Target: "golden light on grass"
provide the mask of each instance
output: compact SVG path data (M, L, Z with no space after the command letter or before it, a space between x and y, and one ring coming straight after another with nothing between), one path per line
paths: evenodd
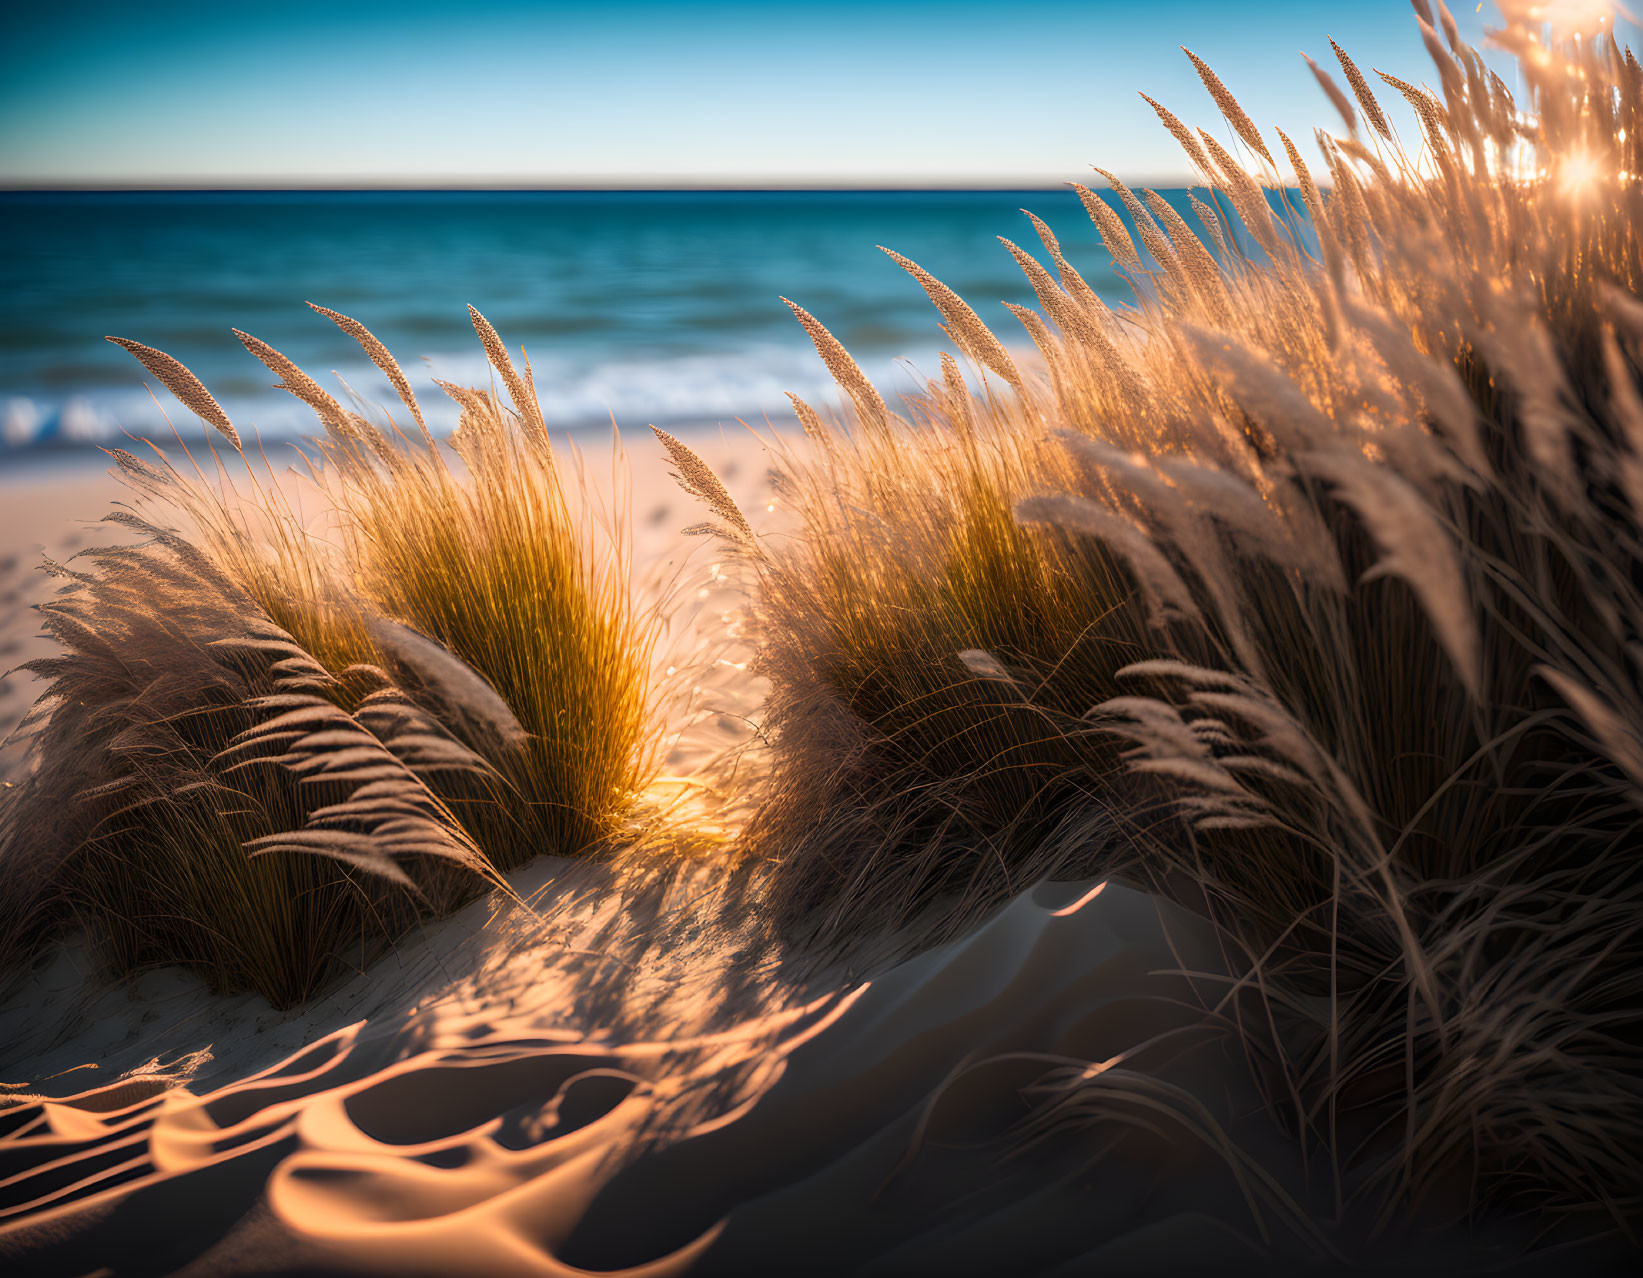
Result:
M759 807L743 831L704 784L654 769L651 668L660 614L635 604L623 539L598 542L573 510L528 376L477 310L470 318L508 397L453 385L456 457L344 410L270 346L244 341L325 423L320 480L340 518L332 537L311 536L272 485L226 496L124 453L115 462L152 504L184 515L185 532L128 517L153 542L54 566L68 589L42 612L64 655L47 661L38 768L6 801L3 938L32 942L73 910L103 926L120 964L179 961L292 1002L357 952L539 850L584 854L636 836L622 821L645 798L697 831L701 850L760 870L757 920L827 943L871 935L928 944L1050 875L1114 875L1210 920L1235 971L1205 1016L1258 1074L1269 1107L1344 1202L1362 1199L1378 1227L1458 1186L1469 1219L1500 1209L1550 1230L1627 1232L1643 1214L1643 685L1643 194L1636 187L1643 67L1610 39L1588 38L1598 8L1508 4L1503 44L1520 54L1522 104L1436 6L1416 0L1440 91L1377 73L1420 122L1406 150L1359 66L1335 48L1354 101L1318 76L1350 136L1319 135L1328 183L1279 137L1307 211L1297 212L1259 129L1207 63L1191 58L1212 103L1263 171L1253 175L1215 135L1160 107L1158 118L1217 187L1183 211L1155 191L1076 192L1134 299L1120 311L1098 300L1044 221L1032 223L1055 271L1007 239L1041 309L1011 308L1030 339L1011 348L946 284L892 251L932 302L957 353L895 412L817 315L788 302L846 399L833 419L794 399L806 439L781 453L780 502L795 535L762 537L703 458L666 431L656 438L751 587L771 765L740 798ZM169 355L121 343L237 449L240 437L207 390ZM1061 1063L1106 1105L1175 1103L1106 1061ZM355 322L324 312L359 341L421 420L392 358Z
M1531 28L1548 27L1553 41L1562 41L1577 37L1603 35L1613 30L1617 14L1624 16L1627 11L1614 0L1500 0L1499 6L1502 14L1511 25Z
M1319 135L1330 181L1321 189L1284 141L1309 216L1276 213L1261 185L1211 133L1158 110L1193 162L1213 167L1218 207L1193 201L1201 232L1155 193L1077 191L1135 302L1116 317L1080 294L1047 237L1060 280L1007 240L1042 309L1013 307L1039 357L1006 352L966 303L909 262L974 375L1008 361L1011 375L973 390L956 365L904 401L906 429L886 434L846 409L836 423L799 406L813 449L787 459L783 490L803 532L756 559L775 772L750 838L773 860L772 904L792 926L844 938L908 923L939 937L1045 875L1117 873L1214 919L1247 973L1219 1008L1263 1069L1272 1110L1386 1221L1460 1172L1473 1213L1496 1207L1622 1231L1643 1213L1643 918L1634 848L1643 826L1643 711L1633 649L1643 626L1643 251L1637 171L1643 68L1605 36L1607 6L1510 6L1501 42L1519 54L1528 99L1521 106L1438 6L1416 3L1442 91L1380 75L1417 116L1420 138L1406 151L1359 66L1335 47L1356 106L1318 77L1352 136ZM1219 76L1193 58L1213 102L1263 166L1271 155ZM1263 252L1247 257L1222 222L1229 205Z
M1594 187L1611 175L1600 157L1586 152L1576 152L1559 158L1554 168L1553 179L1557 192L1566 199L1577 200L1595 196Z
M322 428L311 485L329 510L322 525L303 519L270 469L264 476L211 394L174 358L131 341L119 343L235 446L235 459L194 474L113 452L145 515L113 515L149 540L146 545L85 553L86 569L59 568L67 592L43 612L64 653L32 666L50 682L37 710L36 767L6 798L0 857L13 870L0 903L9 963L70 921L85 922L116 971L181 961L218 989L257 988L279 1007L303 1001L344 966L358 966L417 918L446 911L541 852L577 856L605 849L649 788L659 730L650 671L664 600L634 598L624 505L604 529L569 499L532 390L483 316L472 322L514 400L451 386L462 420L449 451L434 444L398 364L358 321L315 307L362 344L419 424L413 436L346 410L289 359L248 333L239 340L316 413Z

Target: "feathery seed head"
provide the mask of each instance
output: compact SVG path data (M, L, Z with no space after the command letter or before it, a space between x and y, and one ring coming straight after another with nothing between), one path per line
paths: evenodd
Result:
M882 397L836 337L810 313L783 296L782 301L791 309L811 339L823 363L838 385L850 396L863 420L870 425L883 427L888 419L888 411Z
M1223 114L1243 141L1272 168L1276 167L1260 133L1250 118L1212 69L1190 50L1181 45L1182 50L1192 62L1206 88Z
M1097 229L1105 248L1117 265L1132 270L1140 270L1140 260L1132 240L1117 213L1097 194L1082 184L1070 183Z
M1331 37L1330 44L1366 117L1377 132L1389 142L1393 139L1388 121L1361 72L1344 50Z
M1019 388L1019 375L1003 346L969 306L955 293L915 263L880 244L881 249L919 282L947 323L952 336L971 356L992 369L1008 383Z
M432 436L425 422L418 402L402 369L383 344L360 321L308 301L310 308L329 319L357 342L368 357L386 376L420 428L426 442L431 446L433 442Z
M676 467L676 477L684 489L707 504L710 510L725 522L724 530L734 542L749 550L757 549L757 540L744 515L712 469L684 443L660 428L652 425L652 429L669 454Z
M501 377L517 410L539 440L545 440L547 431L534 391L518 374L501 339L494 328L477 309L470 304L468 308L474 328L481 340L489 361Z
M237 451L241 449L241 442L237 432L219 404L194 374L173 357L161 351L124 338L109 336L107 340L125 349L184 405L219 431Z
M1140 93L1141 97L1148 103L1171 134L1186 153L1190 161L1207 177L1211 174L1209 163L1198 140L1186 126L1170 111L1145 93Z
M250 353L281 379L279 386L312 408L322 423L328 428L352 435L349 416L340 405L292 361L267 343L238 329L233 329L234 334Z

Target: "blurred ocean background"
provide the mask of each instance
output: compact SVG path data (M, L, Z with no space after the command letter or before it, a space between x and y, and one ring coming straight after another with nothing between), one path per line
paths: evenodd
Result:
M176 355L206 383L239 426L276 440L313 432L314 420L231 335L236 326L274 345L345 400L332 369L369 404L399 406L390 388L350 339L303 304L311 300L359 319L379 336L404 366L435 425L454 426L455 411L430 378L485 385L490 377L464 307L472 302L533 365L543 410L558 429L622 426L792 419L784 390L830 402L833 385L780 296L789 296L828 325L891 396L938 372L939 318L917 285L874 246L882 243L914 259L963 295L1013 347L1027 338L1000 302L1032 303L1031 292L997 235L1045 256L1021 207L1043 216L1093 287L1114 302L1127 296L1074 193L1067 189L1022 191L518 191L0 192L0 446L0 458L78 449L134 436L170 435L163 412L192 440L200 428L141 368L103 335L125 336ZM1166 193L1185 212L1185 192Z

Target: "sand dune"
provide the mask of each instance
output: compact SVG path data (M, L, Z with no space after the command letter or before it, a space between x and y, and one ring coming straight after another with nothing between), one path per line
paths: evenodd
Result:
M1040 1270L1171 1220L1172 1236L1249 1251L1256 1225L1208 1154L1186 1160L1173 1141L1125 1149L1121 1179L1097 1166L1098 1194L1076 1172L1091 1143L1068 1139L1012 1168L995 1143L1025 1112L1019 1090L1058 1058L1104 1059L1195 1017L1182 979L1154 973L1209 954L1199 928L1125 888L1052 885L1022 896L971 937L923 954L865 982L825 991L782 980L779 961L732 983L739 939L725 934L687 959L655 934L614 947L654 969L682 963L692 974L651 999L642 980L602 977L578 944L518 946L522 919L478 933L453 956L476 969L443 994L334 1029L279 1062L213 1087L150 1075L8 1109L0 1253L38 1273L75 1273L123 1257L110 1271L568 1274L590 1270L643 1274L760 1272L780 1254L784 1273L907 1272L901 1262L963 1267L964 1256L1010 1252ZM611 924L586 878L570 868L555 915L584 941ZM1230 1220L1191 1215L1207 1202Z
M544 858L511 878L530 910L478 901L295 1014L277 1014L255 997L213 998L175 970L108 988L81 944L46 956L0 1010L0 1269L9 1275L308 1274L1077 1274L1335 1272L1347 1258L1405 1272L1413 1244L1364 1245L1360 1221L1321 1232L1306 1221L1331 1215L1330 1186L1311 1178L1261 1106L1245 1064L1203 1028L1202 1004L1214 991L1178 973L1223 970L1219 952L1203 923L1119 884L1043 884L1023 893L966 938L862 972L783 949L761 932L749 881L688 868L667 881L631 881L617 867ZM672 487L657 449L634 450L636 553L642 572L687 572L683 625L711 625L734 592L674 531L697 515ZM668 768L685 775L746 730L735 712L758 701L755 681L735 676L695 693L699 732L676 743ZM771 515L757 442L692 438L749 507ZM62 551L65 508L93 514L109 494L94 474L28 514L47 548ZM1511 1253L1510 1235L1490 1254L1455 1233L1448 1252L1423 1236L1418 1251L1428 1273Z
M472 919L444 924L442 962L398 983L384 972L370 1016L326 1029L341 1002L296 1017L313 1040L279 1060L235 1073L211 1061L185 1079L160 1069L85 1091L43 1091L0 1112L0 1256L8 1273L441 1275L1074 1274L1449 1272L1509 1258L1524 1239L1497 1233L1486 1246L1458 1231L1366 1241L1359 1221L1324 1229L1329 1194L1272 1127L1243 1064L1201 1028L1200 995L1180 970L1215 970L1219 956L1203 924L1120 884L1046 884L1022 894L971 935L853 981L813 970L725 925L747 902L705 897L688 875L631 917L610 907L623 891L601 868L562 862L546 877L539 918L517 911L451 941ZM1204 1133L1225 1130L1249 1160L1240 1169ZM1035 1125L1050 1100L1060 1100L1059 1121Z

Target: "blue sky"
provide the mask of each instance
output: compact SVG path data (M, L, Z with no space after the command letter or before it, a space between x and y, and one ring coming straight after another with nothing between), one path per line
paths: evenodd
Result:
M525 5L496 0L478 4L167 3L63 3L10 12L0 53L0 183L573 185L1034 184L1076 178L1093 162L1130 176L1158 179L1185 172L1175 149L1136 91L1143 89L1198 125L1219 121L1178 45L1186 44L1212 64L1256 119L1302 138L1334 118L1296 50L1326 61L1331 34L1361 63L1417 80L1433 78L1406 0L1244 3L1181 0L1024 4L883 0L879 3ZM1455 4L1462 32L1476 39L1494 11Z

